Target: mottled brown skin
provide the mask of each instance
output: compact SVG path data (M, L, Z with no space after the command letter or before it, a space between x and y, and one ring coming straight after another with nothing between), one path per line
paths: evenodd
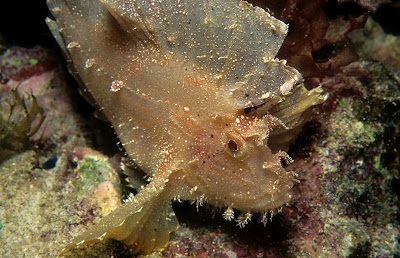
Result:
M48 4L57 22L48 20L49 26L66 55L71 70L100 110L112 124L130 158L153 179L135 196L81 236L74 239L67 249L109 238L120 240L130 247L133 253L147 253L165 248L168 243L169 235L178 225L170 203L175 199L195 201L199 204L206 202L220 208L227 209L223 216L227 219L233 219L233 207L244 213L237 218L239 226L244 226L253 212L271 212L290 201L293 175L282 168L281 159L291 160L284 151L309 116L306 109L322 101L319 89L308 91L302 86L300 74L284 62L274 59L287 31L287 26L260 9L241 1L155 0L80 1L76 0L49 0ZM274 154L268 146L268 140L274 145Z

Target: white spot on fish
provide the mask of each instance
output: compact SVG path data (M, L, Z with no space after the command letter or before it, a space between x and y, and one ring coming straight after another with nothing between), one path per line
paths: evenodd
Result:
M124 219L120 224L119 226L121 226L125 223L126 219Z
M93 58L89 58L91 59L87 59L85 63L85 68L89 68L93 66L95 63L95 59Z
M65 46L69 49L77 47L80 47L79 43L75 42L71 42L67 44L69 45Z
M106 232L102 234L102 235L98 238L101 242L107 234L107 232Z
M115 92L117 92L122 89L125 85L126 84L122 81L118 80L114 80L111 85L110 90L110 91Z
M271 95L271 93L269 92L267 92L261 95L262 100L263 99L266 99L270 97Z
M54 7L52 10L53 13L56 14L60 12L62 10L58 7Z

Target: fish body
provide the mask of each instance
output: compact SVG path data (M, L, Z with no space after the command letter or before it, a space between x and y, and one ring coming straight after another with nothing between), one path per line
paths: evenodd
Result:
M275 57L287 33L287 26L264 11L243 1L206 0L47 0L48 5L55 19L46 21L64 52L71 72L82 85L85 93L111 123L128 155L152 180L143 190L82 235L77 237L67 248L112 238L122 241L135 253L147 253L165 248L169 239L169 233L177 228L178 224L170 203L173 199L188 200L200 203L206 202L218 208L227 209L223 216L229 220L234 218L233 208L243 212L237 219L239 225L244 226L253 212L260 212L265 214L290 202L294 176L282 167L280 159L291 160L284 151L309 117L309 108L324 101L319 88L308 92L303 86L299 72Z

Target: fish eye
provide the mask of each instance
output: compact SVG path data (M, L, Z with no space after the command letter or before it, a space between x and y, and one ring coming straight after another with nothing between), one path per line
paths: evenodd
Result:
M227 145L229 149L233 152L237 152L238 151L238 147L237 143L233 140L229 140Z
M228 135L226 143L226 148L231 155L236 158L243 158L247 156L247 152L248 147L246 143L243 139L239 138L234 135Z

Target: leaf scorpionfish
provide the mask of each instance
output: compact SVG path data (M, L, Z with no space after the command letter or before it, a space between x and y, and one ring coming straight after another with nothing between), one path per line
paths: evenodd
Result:
M311 107L324 101L320 88L305 90L300 72L275 57L288 31L288 26L262 9L240 0L46 0L55 20L47 19L48 25L66 57L71 72L81 84L85 93L113 126L130 159L152 179L140 192L73 241L65 250L110 238L122 241L134 253L148 253L163 249L168 245L170 233L179 226L171 205L172 200L188 200L200 204L204 202L224 211L223 218L236 221L242 228L254 213L263 213L262 221L266 223L267 215L291 200L295 175L282 167L281 160L292 161L285 151L311 115ZM235 209L242 213L234 215Z

